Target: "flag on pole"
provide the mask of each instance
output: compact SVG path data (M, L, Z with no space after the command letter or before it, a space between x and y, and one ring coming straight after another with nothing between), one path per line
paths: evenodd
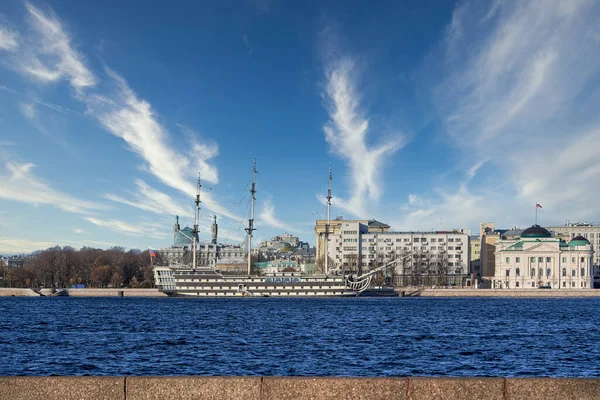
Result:
M536 208L542 209L542 206L538 203L536 203Z
M150 256L152 257L156 257L157 255L156 250L150 249Z

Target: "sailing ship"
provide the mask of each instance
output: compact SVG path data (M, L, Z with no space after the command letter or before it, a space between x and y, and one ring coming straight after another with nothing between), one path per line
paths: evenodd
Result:
M173 296L216 297L245 297L249 296L270 297L335 297L358 296L369 289L373 277L399 260L392 261L361 275L351 274L331 273L327 256L328 252L331 198L331 184L332 178L330 165L327 199L327 223L325 231L325 250L324 273L310 275L294 272L260 275L252 274L251 266L252 242L254 227L254 211L256 188L256 159L254 159L253 178L250 190L251 198L250 218L246 229L248 250L247 261L247 275L223 275L213 266L197 266L196 255L197 250L198 222L201 200L201 184L199 175L196 191L195 208L195 218L193 230L192 261L191 265L154 266L154 274L156 286L163 291Z

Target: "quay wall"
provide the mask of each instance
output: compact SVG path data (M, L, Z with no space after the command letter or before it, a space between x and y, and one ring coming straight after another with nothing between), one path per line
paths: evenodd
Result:
M104 289L96 288L89 288L85 289L66 289L64 295L71 297L168 297L166 293L161 292L157 289L130 289L108 288Z
M414 295L421 297L600 297L600 289L425 289ZM402 291L402 289L397 289L397 291ZM408 290L406 293L410 293Z
M314 377L0 377L0 400L61 400L82 399L105 400L169 400L173 399L244 400L398 400L469 399L520 400L579 399L600 399L600 379L590 378L432 378L425 377L357 378Z
M35 292L31 289L19 288L0 288L0 297L29 297L40 296L40 294Z

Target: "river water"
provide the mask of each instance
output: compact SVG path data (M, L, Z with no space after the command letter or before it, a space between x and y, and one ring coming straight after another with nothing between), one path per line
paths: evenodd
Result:
M539 376L600 377L600 299L412 298L257 299L97 298L0 298L0 375L253 375L276 376Z

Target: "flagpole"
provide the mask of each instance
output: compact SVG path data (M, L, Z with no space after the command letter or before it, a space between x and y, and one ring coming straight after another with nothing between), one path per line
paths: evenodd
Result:
M537 205L538 204L536 201L535 208L535 225L537 225L537 212L538 208Z
M149 243L148 245L149 255L151 263L151 267L153 267L153 263L151 249Z

